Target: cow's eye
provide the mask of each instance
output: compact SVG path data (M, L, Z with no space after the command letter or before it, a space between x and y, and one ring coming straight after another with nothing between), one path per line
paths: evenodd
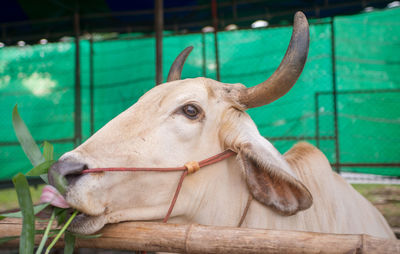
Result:
M183 105L182 110L183 112L186 117L193 120L193 119L197 119L199 115L200 111L197 106L196 106L192 104L188 104L184 106Z

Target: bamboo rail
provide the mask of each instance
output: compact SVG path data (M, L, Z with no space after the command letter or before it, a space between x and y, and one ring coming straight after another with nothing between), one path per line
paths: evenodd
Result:
M158 251L185 253L311 253L400 253L400 240L385 239L364 235L347 234L347 235L292 231L269 230L227 227L206 226L194 224L185 225L177 224L169 224L146 222L125 222L117 224L108 225L99 232L103 236L93 239L77 239L76 247L124 250L135 250ZM22 227L20 219L4 219L0 224L0 237L19 235ZM2 244L0 248L18 248L18 239ZM37 223L36 229L42 229L45 225L41 223ZM40 236L36 240L39 244Z

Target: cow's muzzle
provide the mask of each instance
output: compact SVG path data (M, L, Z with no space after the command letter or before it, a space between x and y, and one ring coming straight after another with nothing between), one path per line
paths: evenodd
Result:
M48 172L48 176L49 184L55 187L63 194L65 194L65 189L66 185L70 185L80 176L82 171L88 168L87 164L77 162L63 161L58 161L52 165Z

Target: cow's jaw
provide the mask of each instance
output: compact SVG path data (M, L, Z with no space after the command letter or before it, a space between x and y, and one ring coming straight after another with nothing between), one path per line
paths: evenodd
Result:
M106 216L104 215L95 216L91 216L84 214L80 214L75 217L75 218L71 223L68 228L68 230L74 233L89 235L89 234L93 234L103 228L104 226L107 222Z
M71 226L71 231L84 234L88 234L93 233L100 229L107 223L116 223L122 221L156 220L162 220L167 212L168 208L180 176L180 172L161 173L159 172L108 172L101 176L96 176L96 174L89 174L77 180L74 186L71 186L73 191L68 191L66 195L66 200L72 207L77 209L82 213ZM148 193L154 193L150 197ZM124 178L124 182L119 180Z

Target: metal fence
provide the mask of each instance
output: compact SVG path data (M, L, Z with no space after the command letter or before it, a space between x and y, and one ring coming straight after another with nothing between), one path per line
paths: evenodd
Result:
M395 26L400 9L390 10L313 22L310 27L311 37L309 57L303 73L295 87L282 99L266 107L249 110L261 133L266 137L283 153L299 140L305 140L318 146L327 156L336 171L359 172L400 177L399 97L400 83L397 73L400 64L398 60L399 26ZM11 125L11 112L13 104L18 103L20 112L38 143L47 140L55 145L56 157L70 150L88 137L119 113L131 105L145 92L155 85L155 39L150 36L145 37L132 34L123 38L98 40L94 38L72 42L56 43L19 48L7 47L0 50L0 92L2 108L0 112L0 164L2 168L0 185L6 186L13 174L19 171L26 172L30 166L14 136ZM203 76L229 83L242 83L252 86L267 78L277 67L284 54L292 29L288 26L262 29L229 31L214 33L200 33L181 35L165 35L164 40L163 77L167 76L168 68L177 54L185 47L193 44L195 48L188 59L183 72L183 78ZM353 40L355 30L359 32ZM356 40L363 40L359 46Z

